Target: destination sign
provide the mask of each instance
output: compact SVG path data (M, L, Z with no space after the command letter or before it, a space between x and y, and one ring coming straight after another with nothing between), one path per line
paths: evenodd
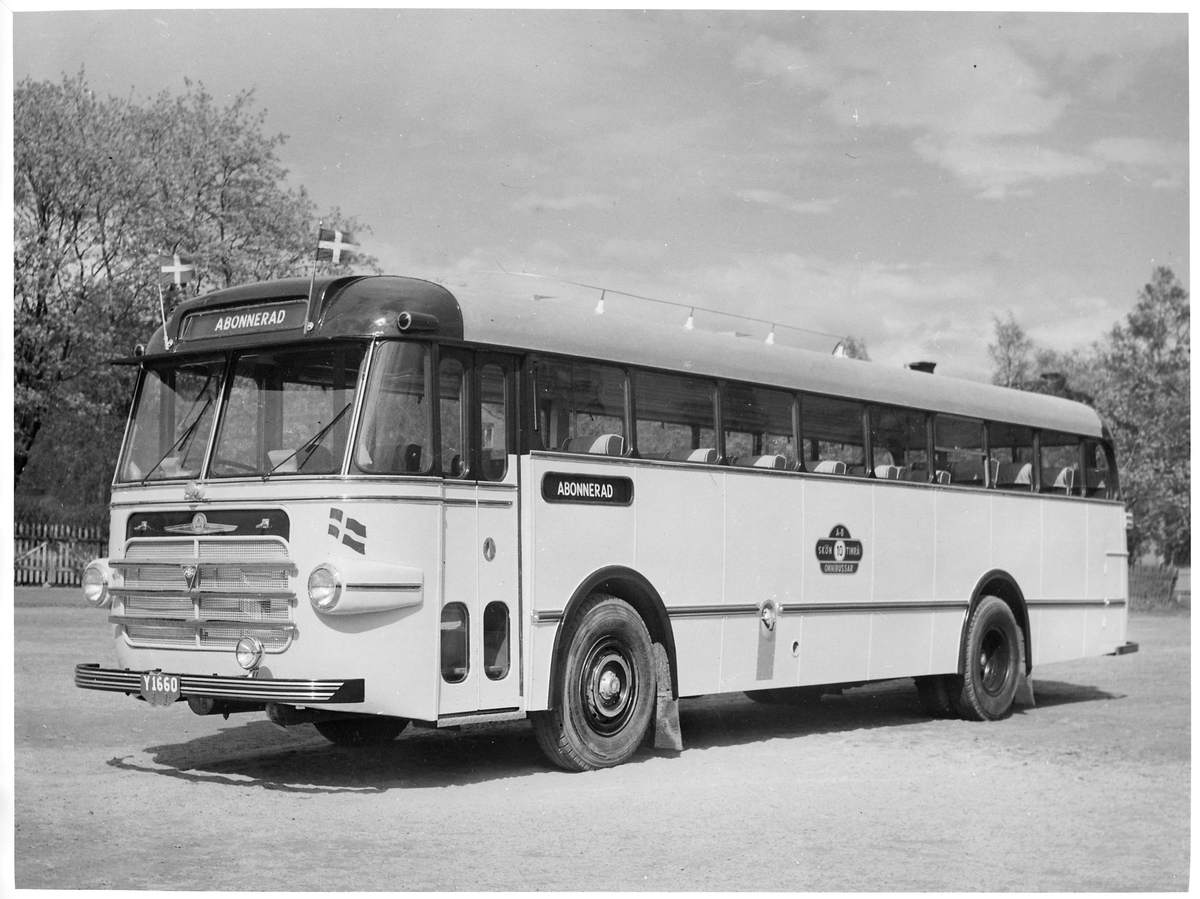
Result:
M254 306L193 313L186 318L183 324L181 339L186 340L201 339L302 329L305 322L307 304L305 300L293 300Z
M816 546L816 555L821 564L821 571L826 574L852 574L856 572L859 564L863 559L863 546L861 541L851 539L850 531L840 524L832 529L828 538L818 539Z
M630 505L633 498L633 483L630 478L609 476L548 472L542 478L542 496L545 501L553 503L572 503L610 505Z

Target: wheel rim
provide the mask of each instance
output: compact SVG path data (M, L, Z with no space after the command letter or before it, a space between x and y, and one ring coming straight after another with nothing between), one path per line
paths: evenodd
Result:
M998 628L991 628L985 634L980 643L977 663L979 674L979 682L984 692L991 696L998 696L1003 693L1009 678L1011 663L1011 655L1009 649L1009 641L1004 631Z
M583 709L588 726L598 734L611 735L619 732L628 721L637 703L638 681L630 653L623 643L611 638L599 642L590 650L581 669L580 688Z

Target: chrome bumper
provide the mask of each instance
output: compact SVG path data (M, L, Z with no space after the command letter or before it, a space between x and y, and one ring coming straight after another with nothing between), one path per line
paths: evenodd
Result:
M321 680L269 679L180 674L180 698L197 697L243 701L272 702L301 705L328 703L360 703L364 701L364 679ZM75 685L79 688L141 695L141 672L125 669L101 669L98 664L78 664L75 669Z

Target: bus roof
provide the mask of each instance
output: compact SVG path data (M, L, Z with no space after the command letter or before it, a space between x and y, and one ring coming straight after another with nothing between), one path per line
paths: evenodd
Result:
M173 342L169 351L161 328L146 350L151 359L182 352L318 338L399 334L396 317L408 312L411 322L431 315L436 321L425 335L520 350L546 352L682 372L1006 422L1097 437L1104 435L1101 420L1091 407L1065 399L861 361L730 335L593 310L600 293L565 281L499 273L485 273L443 285L411 278L388 276L325 278L313 282L312 328L307 330L294 314L308 315L309 280L293 279L251 284L207 294L180 304L165 327ZM220 335L212 330L232 322Z

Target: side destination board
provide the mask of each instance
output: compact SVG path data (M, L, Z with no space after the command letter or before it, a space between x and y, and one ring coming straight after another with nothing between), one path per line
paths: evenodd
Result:
M185 319L182 328L181 339L186 340L213 338L247 334L268 333L291 330L303 330L308 303L302 299L267 304L193 313Z
M631 478L571 473L549 472L542 477L542 495L545 502L558 503L573 503L611 505L630 505L633 498L633 483Z

